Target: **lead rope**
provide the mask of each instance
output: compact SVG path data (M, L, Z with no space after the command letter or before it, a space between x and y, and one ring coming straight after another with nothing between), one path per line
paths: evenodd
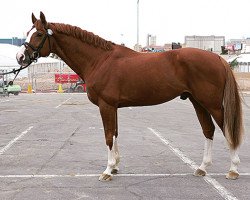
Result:
M1 77L3 75L11 74L11 73L15 74L15 76L13 80L11 82L10 80L7 86L9 85L13 85L13 83L20 71L28 67L31 63L29 64L28 65L24 67L22 66L18 68L20 69L15 70L17 69L13 69L12 71L4 73L0 73Z

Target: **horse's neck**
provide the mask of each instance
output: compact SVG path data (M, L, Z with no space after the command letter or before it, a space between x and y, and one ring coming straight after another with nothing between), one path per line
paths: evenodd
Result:
M74 38L73 37L61 34L58 34L58 36L54 36L56 45L53 48L54 53L56 53L70 68L78 74L84 79L87 79L88 74L90 74L92 70L94 63L97 63L99 58L100 59L105 55L105 51L83 42L78 39Z

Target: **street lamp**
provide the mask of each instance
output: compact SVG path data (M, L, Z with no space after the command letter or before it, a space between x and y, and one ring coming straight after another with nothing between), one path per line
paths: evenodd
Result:
M137 51L139 51L139 0L137 0Z

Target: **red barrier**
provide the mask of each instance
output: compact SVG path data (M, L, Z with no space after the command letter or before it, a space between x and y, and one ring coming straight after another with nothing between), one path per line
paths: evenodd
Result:
M55 83L62 83L60 84L67 83L75 83L80 80L80 77L76 74L55 74Z

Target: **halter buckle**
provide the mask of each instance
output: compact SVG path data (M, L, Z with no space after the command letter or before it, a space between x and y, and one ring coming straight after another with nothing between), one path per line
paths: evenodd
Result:
M53 33L54 32L50 29L47 29L47 33L48 35L52 35Z

